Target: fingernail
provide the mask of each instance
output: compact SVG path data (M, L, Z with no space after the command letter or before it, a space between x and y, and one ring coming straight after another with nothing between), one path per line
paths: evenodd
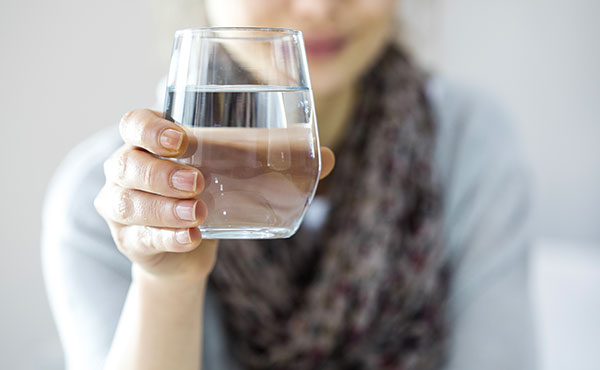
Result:
M160 138L160 142L162 146L166 149L171 151L179 149L183 140L183 134L175 129L167 129L162 132Z
M185 229L187 230L181 230L176 232L175 236L178 243L183 244L191 244L191 239L189 231L189 229Z
M195 210L197 201L193 200L186 200L178 203L175 208L176 213L179 218L183 220L190 221L195 221L196 219Z
M172 184L177 190L192 192L196 191L198 174L197 172L188 170L178 170L173 174L172 179Z

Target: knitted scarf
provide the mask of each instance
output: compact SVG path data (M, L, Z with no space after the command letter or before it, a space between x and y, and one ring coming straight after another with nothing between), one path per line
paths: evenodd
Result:
M438 369L444 361L446 330L444 318L448 275L441 256L439 190L432 173L435 132L424 90L424 78L399 49L391 45L362 79L357 108L347 129L326 196L331 206L326 224L316 233L303 227L289 240L226 240L221 242L218 259L210 281L222 305L232 353L245 369Z

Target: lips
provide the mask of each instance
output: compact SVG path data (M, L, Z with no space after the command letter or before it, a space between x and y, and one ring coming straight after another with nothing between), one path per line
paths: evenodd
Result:
M343 48L346 42L345 38L341 36L310 36L305 38L305 46L307 54L309 58L314 58L319 59L328 58L333 56L340 52Z

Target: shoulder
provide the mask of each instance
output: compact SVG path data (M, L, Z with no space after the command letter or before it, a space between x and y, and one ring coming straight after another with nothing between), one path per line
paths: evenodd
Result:
M439 77L434 77L429 81L427 92L432 108L437 130L435 160L436 172L442 189L445 251L451 263L462 263L466 255L476 253L486 260L491 254L491 249L496 248L508 251L508 245L515 246L514 253L528 242L525 236L516 243L507 241L509 237L526 231L530 213L530 192L531 174L529 166L522 152L515 125L515 120L493 96L486 92L454 83Z
M44 217L47 218L51 214L56 215L59 210L63 212L76 211L76 209L71 209L60 205L75 206L81 200L95 191L100 190L104 182L103 163L122 143L120 140L117 126L112 126L101 131L81 142L67 154L55 172L47 191Z
M466 171L481 171L491 166L503 164L525 169L527 166L518 137L516 127L516 121L505 107L493 95L486 91L454 82L438 75L428 80L426 92L431 105L437 130L436 151L436 166L442 185L452 181L457 169L462 169Z
M97 213L93 205L93 201L105 182L103 163L117 148L123 144L119 135L118 126L114 125L99 132L83 141L70 151L58 167L50 183L46 194L42 217L43 234L42 245L46 254L57 252L83 252L87 255L93 255L114 262L114 255L119 253L114 247L108 227L104 221Z
M65 360L71 367L84 368L95 368L101 366L110 347L130 282L130 263L116 248L107 224L96 211L93 202L105 181L103 167L104 160L122 144L118 131L118 126L114 126L88 138L72 149L57 169L47 191L42 219L41 256L45 283L49 300L65 352Z
M74 175L70 170L74 169L82 170L89 169L85 172L89 172L94 166L101 166L105 159L112 154L113 151L123 144L122 140L119 133L118 125L111 125L95 133L88 137L71 149L61 163L56 172L53 180L60 179L61 177Z
M532 243L531 222L530 169L522 153L517 133L516 121L491 94L434 77L429 83L428 93L437 127L436 148L436 164L442 190L444 255L451 271L449 284L448 315L451 327L450 353L448 369L487 368L495 367L530 368L533 361L531 348L534 343L529 312L529 249ZM474 345L483 348L475 354L472 350Z

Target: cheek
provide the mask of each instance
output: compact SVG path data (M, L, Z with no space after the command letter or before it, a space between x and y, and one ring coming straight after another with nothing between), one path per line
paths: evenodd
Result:
M377 56L377 55L389 40L393 32L395 1L385 0L361 0L362 6L357 11L354 18L356 26L351 33L351 39L345 57L346 63L350 65L358 65L362 68L365 68L369 61Z
M373 43L375 44L379 44L384 41L381 39L387 39L394 31L393 26L394 22L393 17L386 15L366 19L364 19L360 29L355 33L353 35L352 46L357 47L359 44L369 49L373 48L365 45Z
M362 28L362 32L369 33L375 33L387 28L392 24L396 14L396 1L386 0L360 0L361 5L356 7L356 11L354 14L355 21Z

